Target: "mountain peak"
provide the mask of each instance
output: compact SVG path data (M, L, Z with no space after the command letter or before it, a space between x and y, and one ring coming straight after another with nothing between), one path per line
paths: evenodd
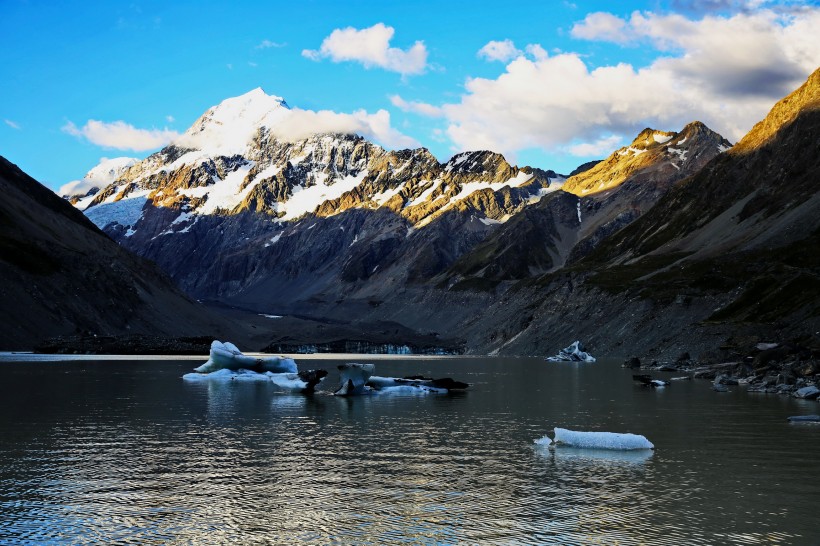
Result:
M674 132L668 132L657 130L650 128L645 128L636 136L631 145L633 148L644 149L655 144L662 144L668 142L678 134Z
M757 123L741 140L733 149L736 153L748 151L759 147L764 144L782 128L796 119L799 114L805 111L820 109L820 68L817 68L800 87L776 103L764 119Z
M230 155L241 154L260 128L273 126L285 116L289 108L282 97L267 94L260 86L242 95L226 99L215 106L208 109L174 144L183 148L202 150L214 155Z

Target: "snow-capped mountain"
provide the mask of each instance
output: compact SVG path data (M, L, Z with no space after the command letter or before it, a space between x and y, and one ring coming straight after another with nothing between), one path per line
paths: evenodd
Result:
M670 182L681 178L696 171L716 155L731 148L731 143L698 121L686 125L680 132L666 132L647 128L640 132L630 145L615 151L606 159L590 169L571 177L563 187L565 191L581 196L591 195L607 191L631 180L639 182L654 179Z
M174 143L122 173L89 202L80 202L89 217L102 228L113 229L112 223L126 228L130 236L141 228L133 213L149 201L153 206L178 210L179 214L166 226L169 234L184 230L204 215L238 213L250 210L265 214L280 222L291 221L310 213L327 216L352 208L388 208L422 226L477 191L527 187L527 197L502 212L506 214L537 196L550 185L550 174L532 169L511 167L497 154L459 154L442 166L426 149L389 151L353 135L320 134L296 141L288 141L276 135L281 124L286 122L289 110L284 100L255 89L247 94L226 100L206 112Z
M84 210L86 216L126 247L156 261L190 293L199 297L229 296L281 275L287 278L328 267L325 277L360 278L391 271L400 278L422 278L443 268L518 211L533 204L559 187L564 178L551 171L511 166L499 153L466 151L442 164L425 149L389 151L358 136L346 134L314 134L300 139L291 126L291 111L284 100L257 89L208 109L177 141L129 168L94 196ZM290 242L304 241L306 224L312 226L310 249L325 248L320 256L301 246L290 250ZM228 256L241 258L243 267L226 263ZM367 256L358 256L365 247Z
M123 176L127 169L136 164L140 159L126 157L102 158L99 164L87 172L82 179L70 182L62 186L57 193L81 210L89 206L96 194L102 189Z
M556 270L585 256L606 238L634 221L649 209L679 181L698 172L708 161L730 148L729 142L700 122L691 122L679 132L665 132L647 128L639 133L630 145L617 150L603 161L585 165L586 169L572 175L562 185L562 190L519 214L476 247L459 258L445 275L447 285L463 282L495 283L505 280L528 278Z

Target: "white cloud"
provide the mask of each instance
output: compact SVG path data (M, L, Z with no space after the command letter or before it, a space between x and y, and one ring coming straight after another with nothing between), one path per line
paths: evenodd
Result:
M303 50L301 55L315 61L327 58L334 62L351 61L362 63L365 68L376 67L399 73L404 76L423 73L427 67L427 51L423 42L417 41L413 46L406 50L390 47L390 42L395 32L394 28L378 23L371 27L359 30L352 27L334 30L322 43L319 50Z
M259 44L255 46L255 49L259 49L280 48L284 47L288 44L284 43L275 42L267 39L263 39Z
M398 95L393 95L389 97L392 104L404 111L419 114L430 117L440 117L444 114L441 108L425 103L417 101L407 101Z
M175 120L174 116L170 115L167 115L165 118L167 122L171 123L175 122Z
M12 128L12 129L19 130L21 129L21 126L17 123L13 121L8 119L4 119L5 124Z
M179 136L178 132L167 129L139 129L123 121L105 122L91 119L83 127L79 128L71 121L67 122L62 128L63 132L79 138L83 138L96 145L104 147L122 150L143 151L160 148L166 145Z
M257 63L252 61L248 61L248 65L251 67L257 67L258 65Z
M99 183L92 180L82 179L84 180L74 180L63 185L56 191L57 195L70 197L75 196L85 196L92 188L99 188Z
M662 49L655 61L641 68L624 63L592 67L577 53L561 53L551 56L535 44L505 66L504 72L495 78L472 78L465 81L465 91L458 102L428 107L441 111L447 123L446 132L457 149L493 149L509 155L527 149L590 151L614 135L629 139L646 126L667 130L678 130L687 123L698 119L731 140L738 140L781 98L800 85L810 73L820 65L820 50L817 46L816 29L820 27L820 8L802 10L799 17L764 10L721 17L709 16L695 20L678 15L634 14L627 20L606 26L598 25L599 33L593 35L591 25L584 26L586 35L609 41L622 39L610 31L618 27L634 39ZM421 104L404 101L420 112Z
M380 143L389 148L412 148L420 146L419 142L412 138L403 134L391 126L390 114L385 110L379 110L371 115L364 110L357 110L350 114L325 110L319 111L304 110L293 108L271 128L271 132L278 138L288 141L297 141L319 133L332 133L357 134L374 141Z
M491 41L486 44L478 51L477 56L488 61L494 61L507 62L521 55L523 52L516 48L512 40L506 39L502 41Z
M593 142L586 142L572 145L566 147L566 151L572 155L582 157L602 157L607 156L620 146L624 139L620 136L616 135L609 135L601 138Z
M603 12L596 12L587 15L583 21L574 24L571 30L571 35L575 38L591 40L604 40L619 43L625 43L633 39L630 33L626 22L617 16Z

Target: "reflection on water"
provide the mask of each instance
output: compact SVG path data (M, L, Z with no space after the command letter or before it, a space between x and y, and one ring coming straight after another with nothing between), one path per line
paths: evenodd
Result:
M716 396L705 382L687 382L659 392L634 386L629 372L608 361L582 366L563 366L530 359L379 359L378 370L385 375L427 374L467 379L474 387L458 395L333 397L321 392L311 396L287 394L266 383L183 382L180 378L192 362L88 362L4 364L0 390L0 543L200 543L249 542L325 544L456 543L505 544L515 543L620 544L811 543L816 536L817 466L808 463L820 444L820 427L790 427L784 416L802 412L804 402L735 392ZM657 447L656 451L621 452L532 445L554 427L644 433ZM324 387L331 390L339 379L330 374ZM335 369L335 361L307 365Z

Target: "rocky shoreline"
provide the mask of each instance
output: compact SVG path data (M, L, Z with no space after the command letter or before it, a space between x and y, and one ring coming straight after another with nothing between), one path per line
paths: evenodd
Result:
M682 379L704 379L712 382L712 389L718 392L726 392L729 386L745 386L748 392L788 395L797 398L820 401L820 340L815 336L785 342L771 342L751 340L730 340L715 354L694 361L686 351L673 362L652 361L648 366L635 356L625 360L623 367L652 371L679 372L686 375Z

